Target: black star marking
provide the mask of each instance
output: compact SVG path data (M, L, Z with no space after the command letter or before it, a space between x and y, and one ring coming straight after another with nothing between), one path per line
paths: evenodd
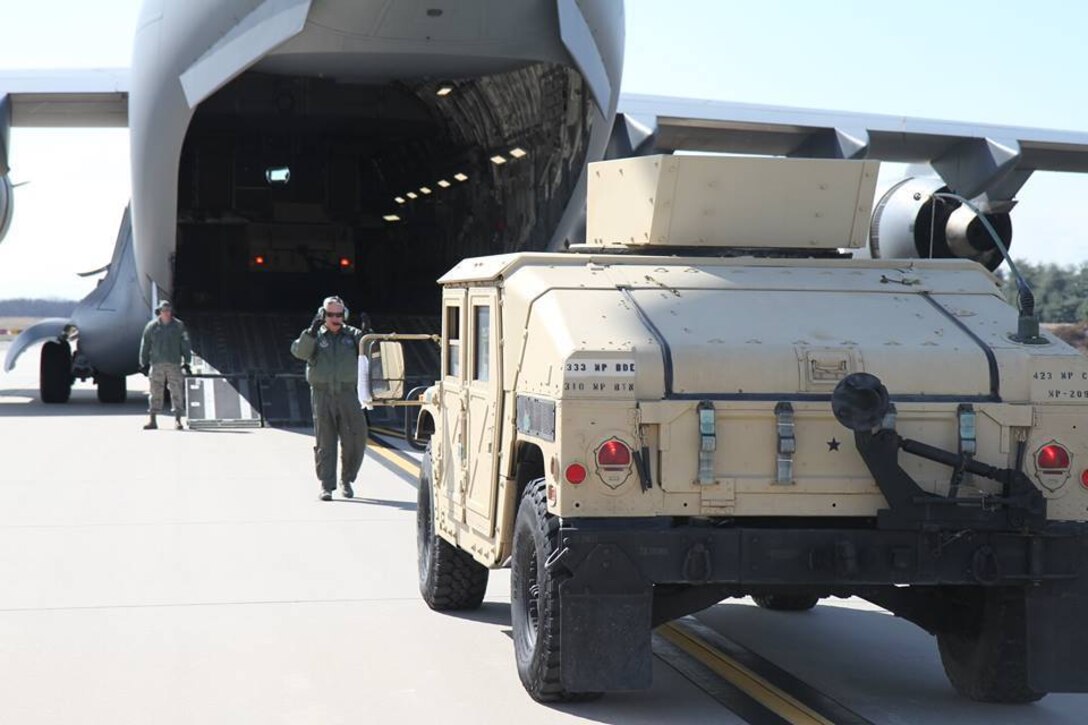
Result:
M841 443L833 437L832 440L827 442L827 444L829 447L829 452L834 451L838 451Z

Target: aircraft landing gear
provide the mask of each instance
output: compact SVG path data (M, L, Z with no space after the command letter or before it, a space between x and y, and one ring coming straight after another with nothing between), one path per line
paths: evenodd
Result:
M43 403L51 404L64 403L68 402L70 396L72 383L72 373L71 369L72 359L70 346L67 341L61 341L51 340L44 343L41 351L39 372L40 376L40 396Z

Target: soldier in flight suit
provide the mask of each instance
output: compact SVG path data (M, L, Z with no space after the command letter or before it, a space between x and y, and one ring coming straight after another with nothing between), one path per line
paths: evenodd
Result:
M316 473L321 485L320 500L330 501L337 482L336 463L338 439L342 448L340 481L341 491L345 498L352 498L354 494L352 487L362 463L366 447L368 431L366 419L357 396L358 358L363 330L347 325L348 310L340 297L327 297L310 325L291 345L291 352L296 358L306 361L306 378L310 386L315 432L315 459Z
M190 342L184 323L173 316L171 302L163 300L156 309L157 318L148 323L143 332L139 355L140 373L150 376L150 389L149 422L144 426L144 430L157 429L156 415L162 412L166 387L169 386L172 409L178 431L183 429L182 419L184 399L182 371L191 375L190 365L192 356Z

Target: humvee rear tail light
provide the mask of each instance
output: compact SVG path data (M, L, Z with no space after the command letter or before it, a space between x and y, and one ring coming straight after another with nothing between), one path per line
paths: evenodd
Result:
M597 451L597 463L602 467L624 467L630 465L631 461L631 451L623 442L616 439L612 439L604 443Z
M587 471L585 467L578 463L572 463L566 468L565 475L567 481L572 484L581 484L586 479Z
M1070 465L1070 457L1068 451L1062 446L1056 443L1049 443L1041 448L1036 455L1036 461L1039 469L1045 471L1059 471L1068 469Z

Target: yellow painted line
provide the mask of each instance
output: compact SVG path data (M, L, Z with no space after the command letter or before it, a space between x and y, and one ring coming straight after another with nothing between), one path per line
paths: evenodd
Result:
M658 629L659 634L780 717L795 725L800 723L807 724L834 725L831 721L738 662L690 633L672 624L666 624Z
M407 473L414 478L418 478L420 471L419 466L409 462L403 457L393 452L385 446L372 439L369 442L368 449L393 465Z

